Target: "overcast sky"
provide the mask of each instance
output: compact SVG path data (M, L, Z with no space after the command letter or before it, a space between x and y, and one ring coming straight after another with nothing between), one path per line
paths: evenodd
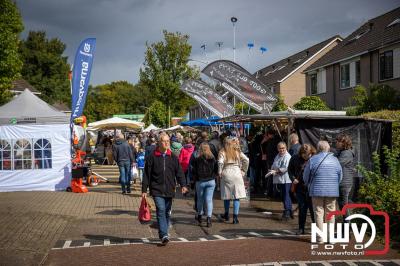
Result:
M49 38L57 37L67 45L65 53L72 64L78 44L85 38L94 36L97 40L91 79L91 84L96 85L119 80L126 80L133 83L137 82L140 68L144 61L145 44L162 40L162 30L177 31L189 35L192 48L192 59L209 62L217 59L221 56L215 42L222 41L221 55L223 59L233 60L233 27L230 19L233 15L239 19L236 25L236 61L252 73L259 69L337 34L345 37L368 20L400 6L400 0L279 0L197 0L72 0L17 0L17 4L21 12L25 27L22 37L25 38L30 30L45 30ZM249 51L248 42L254 42L256 46ZM261 45L269 50L262 54L260 50ZM201 44L207 44L205 52L201 48ZM202 63L197 63L200 67L204 67Z

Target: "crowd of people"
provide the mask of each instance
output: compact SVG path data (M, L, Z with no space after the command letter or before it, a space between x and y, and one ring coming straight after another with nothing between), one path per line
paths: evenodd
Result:
M132 174L132 167L138 169L137 180L140 180L142 187L142 197L147 197L148 191L153 198L156 206L156 214L159 227L159 236L163 244L169 243L168 230L173 197L179 184L182 194L188 193L190 187L194 192L194 207L196 211L195 220L202 226L204 217L207 227L212 227L213 200L215 191L219 191L224 207L224 212L218 216L221 221L230 222L230 214L231 201L233 206L232 224L239 223L240 200L246 198L245 179L249 179L251 191L261 193L271 197L280 195L283 205L282 220L295 219L291 200L296 200L298 204L298 234L304 234L308 210L312 221L321 229L327 213L336 209L336 203L341 208L348 203L352 192L354 172L354 154L352 150L351 138L345 134L340 134L336 140L336 147L331 147L326 140L320 140L316 148L306 143L300 143L298 135L294 133L288 136L289 149L279 132L269 128L265 133L254 136L250 135L246 138L240 135L238 131L227 131L221 134L215 131L209 135L208 132L192 133L185 136L179 133L169 134L162 132L128 136L126 142L123 134L119 134L112 147L112 160L119 166L122 194L131 193Z

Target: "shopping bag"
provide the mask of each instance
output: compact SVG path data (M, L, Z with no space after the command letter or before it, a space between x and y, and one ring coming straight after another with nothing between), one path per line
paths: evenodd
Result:
M136 165L133 165L131 171L132 180L136 179L137 177L138 179L138 170Z
M142 197L141 203L140 205L138 218L141 223L147 223L151 221L151 217L150 206L147 201L146 197Z

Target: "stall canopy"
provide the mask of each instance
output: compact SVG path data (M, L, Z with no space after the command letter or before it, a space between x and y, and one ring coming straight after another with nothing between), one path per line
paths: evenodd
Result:
M381 152L381 146L386 146L391 147L392 129L392 122L387 120L375 119L370 119L362 117L346 116L344 111L298 111L291 110L282 112L274 112L267 115L260 114L252 115L235 115L230 117L222 118L221 121L228 122L248 122L273 126L277 124L282 127L282 122L284 126L281 131L282 137L286 140L289 133L293 131L297 132L300 138L300 143L309 143L316 146L318 141L322 139L326 140L330 143L332 148L335 148L335 144L336 136L341 133L345 133L351 136L353 147L355 154L355 163L363 165L369 169L372 169L372 156L373 152Z
M151 124L141 132L150 132L152 130L156 130L160 129L153 124Z
M8 124L31 123L38 123L42 124L55 123L69 123L69 116L59 111L36 96L29 90L25 89L23 93L18 96L8 103L0 107L0 125Z
M139 129L143 128L144 124L144 123L121 118L117 117L107 119L98 121L90 123L87 125L95 130L100 130L111 129L122 128Z
M46 190L44 191L65 190L70 184L71 172L70 137L69 116L56 110L33 94L29 90L25 90L22 94L8 103L0 107L0 191L21 191Z
M189 127L197 126L201 126L208 127L206 126L224 125L220 122L217 121L221 118L214 116L212 117L207 118L209 119L197 119L183 122L179 123L183 126L191 126Z
M187 132L200 131L197 129L193 128L189 126L185 126L178 125L162 130L165 131L180 131Z

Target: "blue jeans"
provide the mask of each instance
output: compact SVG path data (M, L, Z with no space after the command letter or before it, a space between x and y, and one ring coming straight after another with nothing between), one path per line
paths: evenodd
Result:
M283 216L285 217L289 217L292 213L292 204L290 196L290 193L291 183L287 183L285 184L278 184L279 190L280 188L282 202L283 202L284 209Z
M156 213L158 225L159 233L159 237L161 240L164 236L168 236L168 232L170 221L170 213L172 205L172 198L170 197L160 197L156 196L155 195L154 200L156 207Z
M240 204L240 200L239 199L235 199L234 201L233 199L233 213L234 215L238 215L239 213ZM225 213L228 214L229 214L230 200L224 200L224 205Z
M122 192L130 191L131 172L131 165L129 161L123 161L118 163L119 170L120 174L120 180Z
M303 188L301 188L301 184L297 186L296 196L298 203L299 214L298 221L299 225L299 229L303 231L305 230L305 226L307 215L309 209L312 221L313 222L315 222L314 218L314 214L312 204L311 198L306 194Z
M198 215L203 215L204 202L205 204L206 202L207 213L207 217L211 217L213 208L213 195L216 184L214 179L207 181L197 181L196 184L197 204Z

